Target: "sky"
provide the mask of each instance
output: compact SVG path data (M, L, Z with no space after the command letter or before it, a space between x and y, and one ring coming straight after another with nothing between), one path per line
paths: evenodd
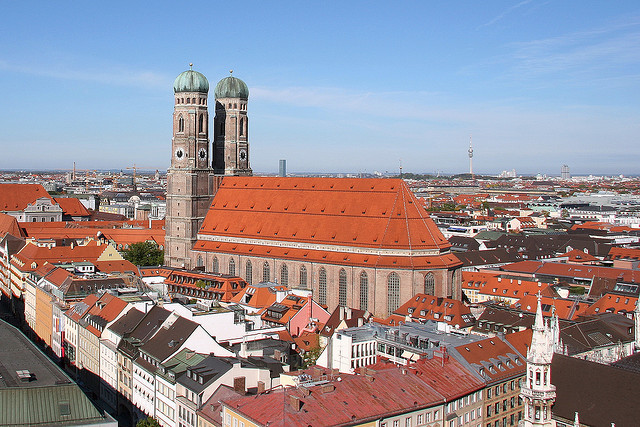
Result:
M64 2L3 2L0 17L0 88L5 92L0 107L0 169L72 169L121 169L135 165L143 169L166 169L170 162L173 103L173 79L191 64L208 78L211 88L230 73L246 82L251 93L248 102L250 161L255 174L277 172L279 159L286 159L288 172L398 172L455 174L469 172L468 143L473 138L473 172L491 175L514 169L520 174L560 175L561 165L568 164L572 174L625 175L640 174L640 1L543 0L501 1L368 1L316 2L312 1Z

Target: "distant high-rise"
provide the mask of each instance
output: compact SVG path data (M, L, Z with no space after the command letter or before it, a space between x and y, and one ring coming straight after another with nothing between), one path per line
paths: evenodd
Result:
M469 173L473 179L473 170L472 161L473 153L472 142L472 138L470 135L470 142L468 151L469 161Z
M287 176L286 167L286 161L285 159L281 159L280 161L279 159L279 176L281 177L285 177Z
M571 178L569 166L565 164L565 165L562 166L561 171L561 179L564 180L568 180Z

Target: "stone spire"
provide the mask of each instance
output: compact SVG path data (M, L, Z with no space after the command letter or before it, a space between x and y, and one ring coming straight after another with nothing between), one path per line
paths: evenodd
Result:
M551 383L551 375L550 371L554 345L552 333L549 327L545 322L542 313L540 292L538 295L537 308L531 345L527 353L527 374L525 382L521 388L521 396L524 402L524 416L519 425L523 427L556 427L556 423L552 418L552 407L556 398L555 387Z

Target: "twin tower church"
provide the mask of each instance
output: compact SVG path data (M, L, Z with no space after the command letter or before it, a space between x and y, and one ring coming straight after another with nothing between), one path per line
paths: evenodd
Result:
M339 305L367 310L378 316L386 316L417 293L461 299L460 261L451 253L449 244L429 217L422 204L401 179L310 178L254 177L250 166L250 149L248 137L248 87L243 81L231 75L219 81L214 90L214 118L210 120L208 103L209 83L203 74L191 69L179 74L174 83L174 105L171 162L167 175L167 200L165 264L170 267L194 269L243 277L248 283L272 282L289 287L313 290L314 299L332 309Z

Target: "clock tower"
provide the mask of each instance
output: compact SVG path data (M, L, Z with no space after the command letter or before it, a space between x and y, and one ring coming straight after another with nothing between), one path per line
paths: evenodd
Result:
M178 76L174 83L174 94L173 133L171 149L171 163L167 173L165 259L165 265L170 267L193 268L190 261L190 252L196 240L199 229L209 208L213 184L209 144L209 122L207 101L209 88L208 80L199 72L189 69Z
M231 75L218 82L215 89L215 109L213 143L213 167L216 175L236 176L241 175L252 175L249 160L248 127L247 104L249 93L247 85L241 80Z

